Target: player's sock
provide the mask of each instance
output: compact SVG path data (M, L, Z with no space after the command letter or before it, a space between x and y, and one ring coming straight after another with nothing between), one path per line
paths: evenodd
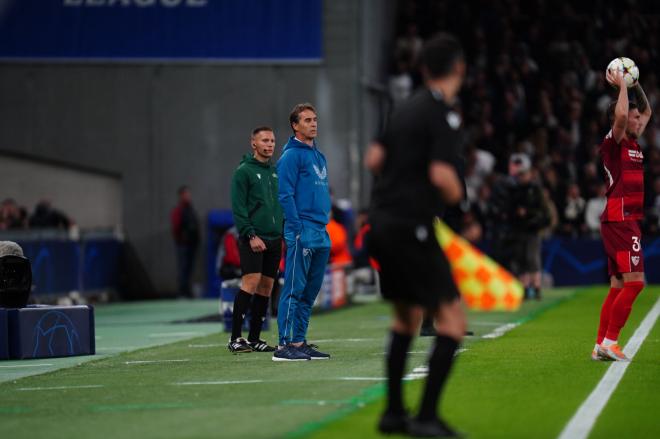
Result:
M252 300L250 328L248 339L248 341L253 342L259 341L263 323L265 319L269 301L269 297L263 296L255 293Z
M598 330L596 344L601 344L602 343L607 331L610 319L612 306L616 298L622 289L620 288L611 287L602 305L600 316L600 321Z
M386 368L388 376L388 399L386 412L392 414L401 414L405 413L402 396L402 380L404 372L408 349L412 340L412 336L391 331L390 336L390 341L386 358Z
M637 281L635 282L628 282L624 283L624 287L619 294L612 305L611 315L606 334L606 338L612 340L618 339L619 334L626 322L628 318L635 300L638 295L642 290L644 286L644 282Z
M615 339L613 339L613 340L606 337L607 338L604 338L601 344L604 347L608 347L616 344L619 342Z
M241 289L235 297L232 316L232 331L231 340L241 337L243 322L248 309L253 295Z
M417 418L421 421L431 421L437 419L437 403L444 384L445 383L454 360L454 354L458 346L458 342L452 338L439 334L436 338L435 344L429 360L429 370L421 406L420 411Z

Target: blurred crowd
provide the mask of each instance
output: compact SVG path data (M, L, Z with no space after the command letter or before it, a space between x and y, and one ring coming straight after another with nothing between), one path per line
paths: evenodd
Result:
M49 200L42 200L38 202L31 215L26 207L20 205L12 198L5 198L0 205L0 230L10 230L52 228L67 230L74 224L68 216L59 210L54 208Z
M438 31L448 31L458 36L466 49L468 72L459 103L466 133L464 170L467 184L467 201L462 208L461 230L470 239L492 238L494 217L489 213L493 189L508 171L509 157L520 152L531 159L533 179L541 184L552 216L547 232L565 236L598 236L606 188L597 147L610 129L606 111L616 92L605 80L605 68L612 59L623 55L633 59L640 69L640 80L655 114L639 140L645 156L645 198L646 218L643 225L646 235L660 235L660 95L657 72L660 30L660 2L632 0L614 1L478 0L455 1L443 0L398 0L397 31L393 44L388 88L393 105L409 96L423 82L418 67L418 58L424 40Z

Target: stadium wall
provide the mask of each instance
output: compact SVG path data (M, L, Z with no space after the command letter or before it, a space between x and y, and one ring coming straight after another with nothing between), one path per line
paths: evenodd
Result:
M275 127L278 146L289 136L288 113L295 103L308 100L317 106L320 119L319 144L328 157L331 184L336 196L350 198L357 204L365 198L362 183L366 178L361 170L360 159L364 145L376 129L374 92L365 83L381 81L377 76L383 64L382 49L393 2L334 0L323 2L323 59L319 64L189 63L166 64L142 63L3 63L0 73L0 150L45 160L55 160L73 165L94 168L120 176L123 196L121 216L127 239L133 243L156 288L161 291L173 291L175 283L174 249L169 231L169 212L176 201L175 191L182 182L191 186L195 205L203 222L208 209L230 207L229 188L231 175L241 156L249 150L249 132L255 125L267 124ZM22 202L23 190L0 175L2 194ZM196 279L202 282L201 263Z
M60 165L53 162L47 162L0 154L0 174L2 181L2 195L7 196L19 197L20 204L32 210L38 202L45 198L52 202L53 207L61 211L74 220L78 227L87 229L110 228L121 229L122 219L122 206L121 179L116 175ZM4 188L17 188L10 191Z

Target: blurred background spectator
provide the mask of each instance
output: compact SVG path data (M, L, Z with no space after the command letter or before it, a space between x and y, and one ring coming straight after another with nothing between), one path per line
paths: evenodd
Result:
M62 212L52 207L50 200L42 200L36 205L34 213L29 217L29 228L53 228L68 229L72 224L71 220Z
M27 208L18 204L13 198L5 198L0 206L0 230L33 229L59 229L68 230L75 224L66 214L59 210L52 207L51 202L45 199L38 202L34 209L33 213L29 215Z
M609 129L606 111L615 91L604 80L604 70L609 61L618 56L629 56L639 65L641 82L656 113L639 142L644 151L646 167L646 234L658 234L660 175L660 138L658 77L651 61L659 56L660 17L657 4L651 1L593 2L567 1L557 4L544 0L505 0L456 2L447 0L399 0L398 5L397 34L393 40L390 91L393 105L407 96L421 83L416 60L421 42L439 30L445 30L458 35L467 50L468 74L460 98L460 108L468 135L466 139L466 178L469 207L466 211L461 229L469 239L492 238L494 221L498 214L491 208L494 181L507 172L507 158L514 153L524 153L532 157L533 171L551 202L550 211L559 213L556 231L565 236L597 235L599 230L598 216L603 205L604 176L597 148Z

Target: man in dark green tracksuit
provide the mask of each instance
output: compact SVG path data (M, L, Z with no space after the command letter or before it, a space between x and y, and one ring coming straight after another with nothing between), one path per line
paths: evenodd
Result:
M270 161L274 151L275 141L273 130L267 127L259 127L253 130L251 141L253 153L245 156L233 175L231 188L232 210L234 221L239 233L239 249L242 273L241 288L234 301L232 332L228 347L231 352L273 352L273 348L260 338L262 324L265 319L268 302L277 273L281 256L281 242L283 222L283 212L278 200L278 181L276 168ZM242 337L241 329L245 315L249 308L251 312L250 331L247 341Z

